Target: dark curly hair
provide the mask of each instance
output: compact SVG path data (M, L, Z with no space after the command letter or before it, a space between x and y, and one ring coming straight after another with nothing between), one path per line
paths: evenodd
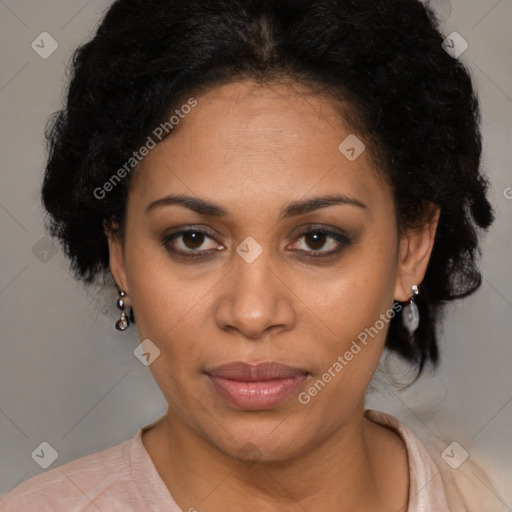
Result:
M349 128L367 142L369 156L391 185L396 203L397 221L400 231L425 223L427 204L439 205L441 212L432 256L417 300L421 321L412 344L398 316L392 319L385 346L418 367L417 379L427 362L436 368L439 358L436 331L445 302L469 295L480 286L478 228L487 229L495 217L486 196L489 183L480 173L481 143L479 104L468 71L460 60L445 52L437 18L432 8L416 0L117 0L110 7L92 40L75 50L65 108L52 116L46 129L49 155L42 191L43 204L50 216L47 228L50 234L59 238L76 277L89 284L109 268L109 256L103 221L118 223L122 232L125 217L127 192L132 176L126 177L100 200L94 192L114 174L187 97L242 78L267 83L273 80L291 80L330 96L339 105Z

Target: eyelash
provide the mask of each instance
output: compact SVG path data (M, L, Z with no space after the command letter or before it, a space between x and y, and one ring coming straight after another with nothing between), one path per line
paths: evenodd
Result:
M326 252L326 251L317 250L305 251L299 250L299 252L305 252L309 254L306 257L316 258L333 256L339 253L346 247L350 245L351 241L350 237L346 234L320 227L310 227L298 233L296 240L299 240L306 235L313 233L319 233L324 234L338 242L342 246L337 249ZM170 247L170 243L181 236L190 233L200 233L213 240L216 241L214 237L207 231L199 228L190 228L192 229L181 230L166 236L162 239L162 245L170 252L182 258L205 258L211 255L216 249L205 251L196 251L192 250L183 252Z

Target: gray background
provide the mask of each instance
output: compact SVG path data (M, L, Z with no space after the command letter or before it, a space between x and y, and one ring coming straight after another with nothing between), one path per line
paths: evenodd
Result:
M105 449L133 436L138 428L164 414L166 404L147 367L143 366L132 354L139 342L133 328L122 334L113 328L117 315L114 287L87 289L70 276L64 255L45 238L39 192L45 158L43 131L47 117L61 106L70 56L76 46L92 37L98 22L111 2L107 0L0 0L0 90L1 140L0 230L2 259L0 269L0 496L6 493L17 484L44 470L30 456L43 440L49 443L59 454L51 469L77 457ZM512 145L510 139L512 124L512 0L440 0L433 3L444 20L442 28L445 35L457 30L470 45L461 58L470 68L481 100L484 141L483 169L492 180L491 199L499 216L483 244L483 286L476 295L449 307L441 344L443 363L437 375L427 375L403 393L384 385L368 397L367 407L406 417L413 432L421 425L440 438L458 442L487 473L496 487L492 500L492 511L512 511L512 492L509 483L512 479L512 381L510 365L512 358L512 256ZM42 32L48 32L59 43L56 51L44 60L30 46Z

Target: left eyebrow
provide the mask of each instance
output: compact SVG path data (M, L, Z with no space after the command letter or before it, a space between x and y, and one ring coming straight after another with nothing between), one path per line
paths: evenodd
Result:
M367 207L364 203L352 197L344 195L326 195L304 200L293 201L284 207L281 212L280 217L282 219L305 214L315 210L335 205L348 205L366 209ZM228 215L228 211L220 206L207 200L195 197L183 195L174 195L172 194L152 202L146 209L146 213L158 207L174 205L179 205L206 216L223 217Z
M294 216L305 214L315 210L339 204L354 206L364 209L368 208L365 204L355 198L344 195L326 195L299 201L294 201L287 205L283 210L280 217L282 219Z
M209 201L195 197L183 195L172 194L154 201L147 207L146 212L147 213L156 208L173 205L180 205L191 210L203 215L210 216L222 217L228 214L227 210Z

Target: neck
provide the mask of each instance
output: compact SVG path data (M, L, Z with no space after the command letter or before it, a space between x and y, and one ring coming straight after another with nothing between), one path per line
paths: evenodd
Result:
M155 428L153 446L158 446L157 450L153 449L155 466L177 504L184 511L237 510L246 508L248 495L251 501L251 508L266 512L299 510L299 506L306 510L357 510L362 512L379 509L382 505L381 486L376 475L380 468L371 452L375 447L377 425L364 417L362 403L348 420L317 444L293 459L273 460L271 456L261 457L256 446L245 446L245 462L222 452L181 421L171 410Z

